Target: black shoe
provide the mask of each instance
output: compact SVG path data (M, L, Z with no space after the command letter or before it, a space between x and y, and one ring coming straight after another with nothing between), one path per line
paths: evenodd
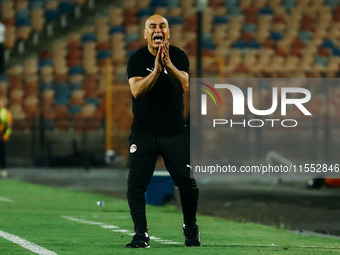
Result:
M184 225L183 230L184 230L185 242L185 246L188 247L198 246L202 246L201 242L200 241L200 236L199 227L195 224L194 226L190 227Z
M149 241L150 239L147 232L142 232L144 233L136 233L133 238L131 242L126 245L127 248L150 248Z

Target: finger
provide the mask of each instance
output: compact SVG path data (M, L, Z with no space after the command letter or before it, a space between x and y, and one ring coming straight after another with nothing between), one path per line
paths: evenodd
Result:
M167 51L167 48L165 42L162 46L162 51L165 52Z
M167 47L165 47L164 50L164 54L168 56L169 55L169 51Z
M156 57L156 59L157 61L160 57L162 53L162 50L161 45L158 49Z

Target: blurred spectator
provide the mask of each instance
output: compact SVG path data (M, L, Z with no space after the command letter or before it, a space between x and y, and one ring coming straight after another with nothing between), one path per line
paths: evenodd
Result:
M6 104L6 99L4 98L0 98L0 158L1 176L5 178L7 177L6 164L6 141L8 141L10 136L12 132L11 127L12 129L12 116L10 112L5 108Z

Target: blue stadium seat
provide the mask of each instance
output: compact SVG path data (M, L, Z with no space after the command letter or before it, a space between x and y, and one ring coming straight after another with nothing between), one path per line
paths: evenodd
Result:
M55 98L54 103L57 104L67 104L69 99L70 93L69 89L68 91L68 87L67 83L58 83L53 86L53 89L55 93Z
M40 83L39 86L39 91L50 90L48 89L53 89L53 87L52 83Z
M229 21L227 17L225 16L215 16L213 20L213 24L217 25L218 24L228 24Z
M52 66L53 64L53 59L40 59L39 62L39 68L43 67L44 66Z
M6 81L7 83L8 79L8 74L0 74L0 81Z
M285 5L286 10L291 10L296 4L296 0L286 0L284 1L283 2L284 7Z
M59 16L59 13L57 9L46 9L45 12L45 19L46 23L52 23L57 21Z
M75 83L71 83L69 86L69 90L72 92L75 90L79 90L83 89L83 84L79 82Z
M31 25L30 16L30 12L27 10L19 10L21 11L17 11L16 16L16 25L17 27L24 26L29 26Z
M246 32L255 33L257 30L257 25L255 24L250 24L244 23L242 26L242 30Z
M271 7L267 6L260 8L259 11L259 15L273 15L273 11Z
M239 39L235 41L231 46L231 48L244 49L245 47L245 42L243 40Z
M97 60L101 60L105 59L110 58L112 54L111 51L107 50L101 50L103 51L98 51L97 56Z
M83 44L87 42L95 42L96 40L96 35L93 33L86 33L88 34L83 34L81 40L81 41Z
M340 47L337 47L333 48L333 55L337 57L340 57Z
M325 4L332 8L332 9L336 7L339 3L339 0L325 0L324 4Z
M323 41L322 45L320 46L327 48L332 49L336 47L334 43L331 39L325 38Z
M69 74L72 75L82 74L83 72L83 67L81 66L74 66L75 67L71 67L69 70Z
M86 98L85 101L86 104L92 104L96 106L98 106L100 101L100 99L98 98Z
M252 40L248 42L245 44L246 48L255 49L260 49L261 47L261 46L257 39L252 39Z
M279 41L282 40L283 36L281 32L277 31L273 31L272 33L271 31L270 38L275 41Z
M309 31L300 31L298 35L298 37L306 43L310 41L312 38L312 33Z
M124 33L124 27L122 26L112 26L109 31L109 34L122 33Z
M168 22L170 26L173 25L180 25L184 24L183 17L177 16L173 16L168 18Z
M138 8L137 15L140 19L141 18L147 16L151 16L152 14L152 13L151 9L147 8L140 8L139 10Z
M39 0L35 0L37 1L30 1L30 8L33 9L43 9L43 1Z
M325 57L315 57L315 63L318 65L323 66L327 66L327 65L329 62L329 58Z
M68 110L71 115L73 115L81 112L82 110L82 106L74 105L70 105L72 106L68 106Z
M64 92L68 92L67 94L69 95L68 86L68 84L64 82L59 82L53 85L53 89L55 92L57 97L58 96L64 94L66 93Z
M166 7L166 0L151 0L151 1L150 5L155 8L160 7Z
M228 10L232 8L237 7L239 5L239 1L237 0L224 0L224 5Z
M172 9L178 7L179 7L179 0L166 0L166 2L167 8Z
M125 42L129 44L130 43L137 41L139 36L137 33L128 33L130 34L126 34L125 37Z
M65 1L60 2L58 7L60 14L65 15L66 15L72 12L73 8L73 3L71 1L67 1L63 0Z
M235 7L229 8L228 11L228 16L238 16L243 15L243 12L241 8L237 6Z
M68 101L69 101L69 97L67 96L59 96L58 98L57 96L54 100L54 104L57 105L67 105Z

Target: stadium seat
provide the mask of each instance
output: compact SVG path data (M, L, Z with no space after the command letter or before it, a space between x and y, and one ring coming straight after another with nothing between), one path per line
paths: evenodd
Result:
M151 0L150 6L154 8L161 7L166 7L167 3L166 4L166 0Z
M61 0L59 4L58 8L60 15L66 15L70 14L73 10L73 5L72 1L65 0Z
M287 10L291 10L296 4L296 0L287 0L283 1L283 3L285 7Z
M57 21L59 17L59 13L57 9L55 8L56 9L50 8L52 9L46 9L45 12L45 19L46 23L53 23Z
M16 16L16 21L15 25L18 27L25 26L30 26L31 24L30 18L30 14L28 10L19 10L21 11L17 11Z
M271 7L267 6L260 8L258 13L260 14L258 15L273 15L273 11Z
M147 16L147 17L151 16L152 12L151 9L147 8L140 8L139 10L138 8L137 15L140 19L141 18Z
M68 107L68 111L70 114L72 116L81 112L82 112L82 107L78 105L71 105L69 106Z
M166 0L166 5L168 8L169 9L173 9L179 7L180 3L180 1L178 0Z

